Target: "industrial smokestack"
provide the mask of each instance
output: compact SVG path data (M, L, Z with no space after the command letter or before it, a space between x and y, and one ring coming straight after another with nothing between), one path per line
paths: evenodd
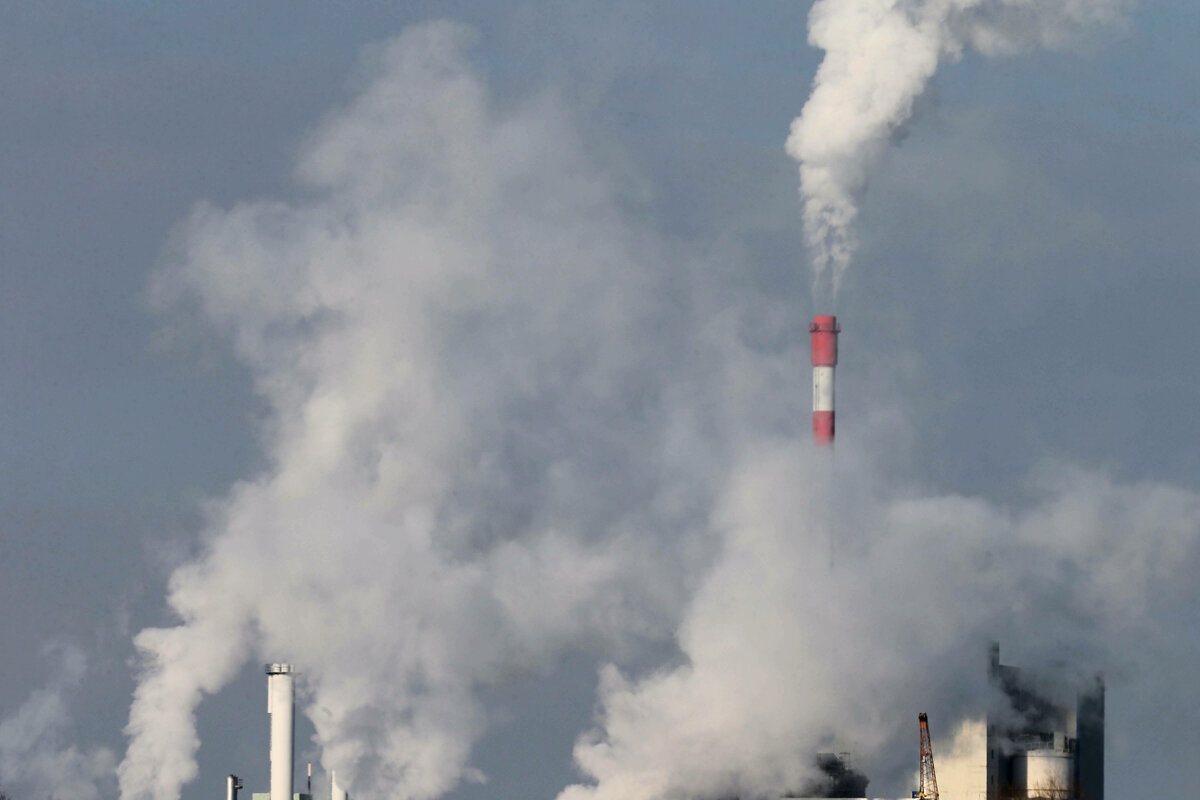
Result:
M242 782L238 776L231 774L227 776L227 800L238 800L238 793L242 786Z
M270 800L292 800L294 768L294 680L293 667L289 664L270 664L265 666L268 677L268 711L270 718Z
M820 446L833 444L835 430L834 399L834 373L838 358L838 334L840 330L836 317L831 315L817 315L810 326L813 373L813 430L814 442Z
M344 788L340 786L337 780L336 772L331 770L331 800L348 800L348 795Z

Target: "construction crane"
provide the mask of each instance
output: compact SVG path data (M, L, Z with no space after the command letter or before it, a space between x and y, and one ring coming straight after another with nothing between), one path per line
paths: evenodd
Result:
M938 800L939 796L936 778L930 737L926 713L922 712L919 716L920 742L920 780L918 792L915 796L924 800Z

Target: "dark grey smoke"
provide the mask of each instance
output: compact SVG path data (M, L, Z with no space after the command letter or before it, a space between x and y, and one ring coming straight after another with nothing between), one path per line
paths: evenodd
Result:
M819 777L809 782L800 792L786 796L818 798L866 798L869 778L852 767L849 754L821 753L815 757L815 765Z

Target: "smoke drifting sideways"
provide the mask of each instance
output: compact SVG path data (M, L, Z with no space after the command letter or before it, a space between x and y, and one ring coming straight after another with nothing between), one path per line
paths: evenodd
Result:
M73 646L61 644L48 648L46 655L55 665L47 685L33 692L19 708L0 722L0 788L13 797L44 796L64 800L95 800L112 794L116 755L103 746L83 749L66 742L70 734L69 705L86 672L86 660L82 650Z
M814 295L821 299L827 291L834 297L857 246L853 225L871 172L891 140L913 116L914 104L942 63L958 61L969 49L991 56L1041 47L1063 47L1079 40L1101 27L1123 20L1131 0L816 0L809 15L809 44L826 51L807 102L791 126L786 151L799 162L804 232L814 271Z
M989 635L1011 644L1021 664L1048 668L1064 658L1078 670L1061 678L1064 697L1087 685L1097 669L1107 669L1122 693L1134 685L1145 707L1132 716L1147 767L1177 738L1195 745L1195 725L1164 719L1153 710L1193 691L1187 673L1197 641L1194 576L1200 554L1200 495L1158 485L1121 485L1094 473L1049 463L1035 476L1039 497L1023 509L1002 508L979 498L924 495L875 470L866 438L839 442L837 479L823 480L809 447L783 442L750 447L731 476L713 519L725 542L721 556L699 587L679 626L678 641L684 655L680 666L633 680L610 668L602 677L600 725L575 748L578 762L597 782L564 791L559 800L674 797L778 797L811 782L811 753L847 749L870 778L874 796L900 796L912 787L917 712L927 708L949 738L985 714L1014 714L987 682L985 653ZM953 756L948 738L934 751Z
M143 630L135 639L142 661L118 777L123 800L174 800L196 773L195 709L250 660L292 660L303 672L302 710L313 722L322 760L357 798L434 798L479 775L470 752L490 723L479 689L552 667L565 652L590 653L599 666L598 715L574 750L582 781L563 790L560 800L757 797L808 784L815 753L846 737L878 790L907 785L912 760L894 742L911 740L916 709L967 720L985 687L986 641L1022 642L1024 664L1072 653L1144 688L1142 709L1182 685L1180 649L1195 648L1200 496L1179 487L1125 484L1060 464L1032 477L1037 490L1024 509L918 491L879 467L896 410L879 409L880 428L843 431L836 475L807 442L807 335L771 351L744 342L744 319L776 317L780 301L649 230L550 92L499 110L469 64L470 31L447 22L416 27L368 53L358 94L313 133L298 163L302 200L249 202L225 211L202 204L179 228L152 290L165 315L193 315L223 337L252 375L265 407L262 438L269 466L211 503L202 554L173 573L167 599L178 626Z

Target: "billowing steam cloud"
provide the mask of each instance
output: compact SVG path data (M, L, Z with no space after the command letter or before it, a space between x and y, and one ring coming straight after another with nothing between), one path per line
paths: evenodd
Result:
M948 736L959 721L991 710L984 655L989 635L1020 644L1031 663L1044 664L1068 653L1087 665L1110 665L1153 681L1179 681L1184 673L1154 618L1164 608L1184 609L1200 595L1191 580L1200 554L1200 495L1160 486L1121 486L1095 474L1049 464L1037 480L1045 496L1029 509L1017 512L965 497L921 497L878 476L855 452L833 488L817 474L811 451L787 442L763 442L750 449L731 477L713 522L723 533L723 555L698 590L678 632L685 664L633 681L609 669L601 681L602 728L576 746L577 760L598 785L569 789L559 800L648 800L661 797L773 797L805 785L811 755L821 749L851 748L869 764L868 774L899 780L914 769L916 711L930 708ZM1171 635L1193 638L1181 619ZM891 785L892 797L912 787Z
M116 762L115 754L105 748L83 749L68 743L70 720L68 706L85 673L86 661L82 651L71 645L59 645L47 651L54 664L48 685L35 691L15 712L0 721L0 788L13 797L51 797L57 800L96 800L112 792L112 776Z
M264 436L271 467L214 506L205 555L172 576L169 599L181 625L144 631L135 639L145 664L126 730L132 739L119 773L123 798L173 800L196 772L194 712L202 696L222 688L248 659L293 661L301 668L325 761L358 797L435 797L454 786L467 769L470 746L488 722L473 690L520 670L546 668L566 648L617 650L670 635L683 592L678 564L706 559L703 537L678 545L704 519L714 442L696 433L712 421L694 387L710 346L693 323L686 289L662 248L622 220L614 188L588 160L551 96L535 98L510 113L497 113L464 58L470 32L445 22L414 29L371 52L361 93L313 134L297 172L316 200L298 205L253 202L226 211L204 206L182 226L154 292L164 308L191 305L202 319L227 334L269 408Z
M645 232L550 95L498 110L466 62L469 31L443 22L414 29L372 51L360 93L315 131L298 165L304 200L198 208L179 230L154 290L164 310L190 311L227 338L267 407L262 431L269 467L212 504L203 554L172 576L169 602L180 624L137 635L143 666L127 729L131 742L118 772L123 800L174 800L196 772L195 708L248 662L286 659L299 665L324 761L358 798L434 798L472 777L471 748L490 722L478 689L551 664L566 651L596 653L601 714L575 748L584 782L564 789L561 800L757 796L804 784L814 752L848 738L878 784L906 780L913 763L893 742L910 740L918 704L947 731L979 709L986 641L1021 642L1025 663L1067 654L1153 687L1176 683L1174 648L1194 641L1200 500L1193 492L1156 485L1127 485L1061 465L1048 465L1026 507L1010 509L977 499L916 492L878 468L867 431L840 442L836 482L805 443L805 340L766 350L743 341L745 320L779 315L777 301ZM649 672L630 665L647 644L675 644L674 659ZM984 19L960 2L949 17L983 43ZM1011 20L989 13L995 43L1015 40L1019 7ZM1092 5L1056 3L1061 21L1084 19Z
M809 42L826 53L816 75L811 96L792 125L786 151L800 163L804 229L819 290L827 284L835 292L855 250L854 223L869 174L892 136L911 118L915 102L942 63L957 60L970 48L990 56L1043 46L1063 46L1092 29L1119 19L1130 4L1129 0L818 0L810 10Z

